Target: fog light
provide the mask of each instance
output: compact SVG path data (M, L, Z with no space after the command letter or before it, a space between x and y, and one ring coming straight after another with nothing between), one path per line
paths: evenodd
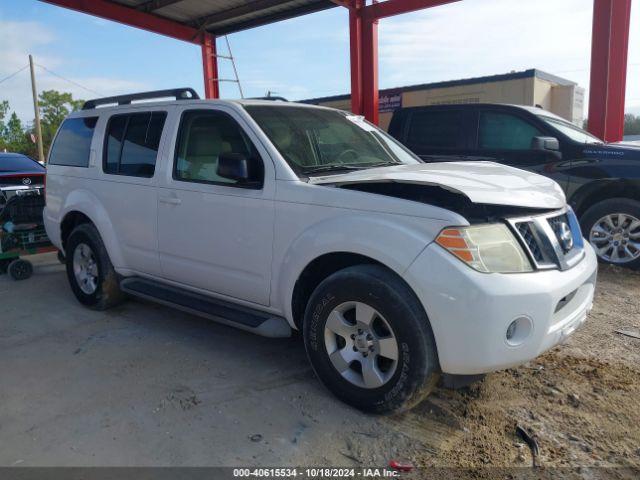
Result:
M517 346L522 344L530 334L532 330L532 321L527 317L523 316L517 318L511 322L507 328L505 336L507 344L511 346Z

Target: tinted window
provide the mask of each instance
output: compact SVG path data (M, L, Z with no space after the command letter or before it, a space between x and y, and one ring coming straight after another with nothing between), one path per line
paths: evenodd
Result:
M25 155L9 153L11 154L0 154L0 173L23 172L33 172L42 173L46 170L40 164Z
M105 173L118 174L132 176L150 177L154 175L156 159L163 127L166 116L166 112L148 112L113 116L108 125L105 153L104 168Z
M533 137L541 135L541 132L534 126L519 117L510 114L493 112L484 112L480 114L479 135L478 142L481 149L524 150L530 149Z
M418 111L411 114L411 121L409 126L408 139L408 143L434 147L439 147L452 148L461 146L461 140L463 132L463 117L462 112L456 111Z
M255 182L262 182L262 162L255 148L240 126L230 117L224 113L212 111L188 111L183 114L176 151L174 178L186 181L232 185L237 183L237 181L221 177L217 174L218 158L222 153L235 153L244 155L249 161L250 170L253 174Z
M118 167L122 145L122 141L128 118L128 116L121 116L112 117L109 123L107 134L106 157L104 169L105 173L118 173Z
M88 167L91 143L95 126L97 121L97 117L87 117L85 118L75 118L65 120L60 128L52 146L49 157L49 164L54 165L58 165L82 167Z

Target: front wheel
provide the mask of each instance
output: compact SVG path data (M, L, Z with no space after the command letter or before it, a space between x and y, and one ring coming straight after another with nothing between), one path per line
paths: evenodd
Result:
M304 338L307 354L318 377L339 399L362 410L379 413L410 408L426 396L437 383L439 370L435 343L428 319L419 301L405 283L393 273L378 265L359 265L342 270L326 278L313 293L306 309L304 323Z
M601 262L637 269L640 268L640 202L631 199L621 198L613 198L598 203L589 208L582 216L580 220L583 232L593 246Z

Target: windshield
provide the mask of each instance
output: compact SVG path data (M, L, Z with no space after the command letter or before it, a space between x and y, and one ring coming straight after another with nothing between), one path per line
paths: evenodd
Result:
M359 116L349 115L342 111L292 106L245 106L248 112L258 124L291 167L298 175L370 168L380 166L421 163L419 159L387 134Z
M29 172L40 173L46 170L39 164L27 156L9 153L10 154L0 154L0 173L19 172Z
M603 144L602 140L601 140L585 131L568 122L554 118L542 115L538 116L548 124L560 131L571 139L580 143L595 144Z

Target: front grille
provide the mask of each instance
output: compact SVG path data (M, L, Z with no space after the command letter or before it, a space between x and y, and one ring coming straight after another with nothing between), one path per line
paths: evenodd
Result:
M540 269L559 268L564 270L576 264L584 254L582 237L577 220L570 209L559 213L527 217L507 220L518 236L535 266Z
M523 222L515 224L522 238L526 245L529 249L536 262L540 263L544 261L544 257L540 247L533 232L535 225L531 222Z
M561 242L560 233L560 229L562 224L569 225L569 223L566 213L558 216L554 217L548 219L548 222L556 236L557 240Z

